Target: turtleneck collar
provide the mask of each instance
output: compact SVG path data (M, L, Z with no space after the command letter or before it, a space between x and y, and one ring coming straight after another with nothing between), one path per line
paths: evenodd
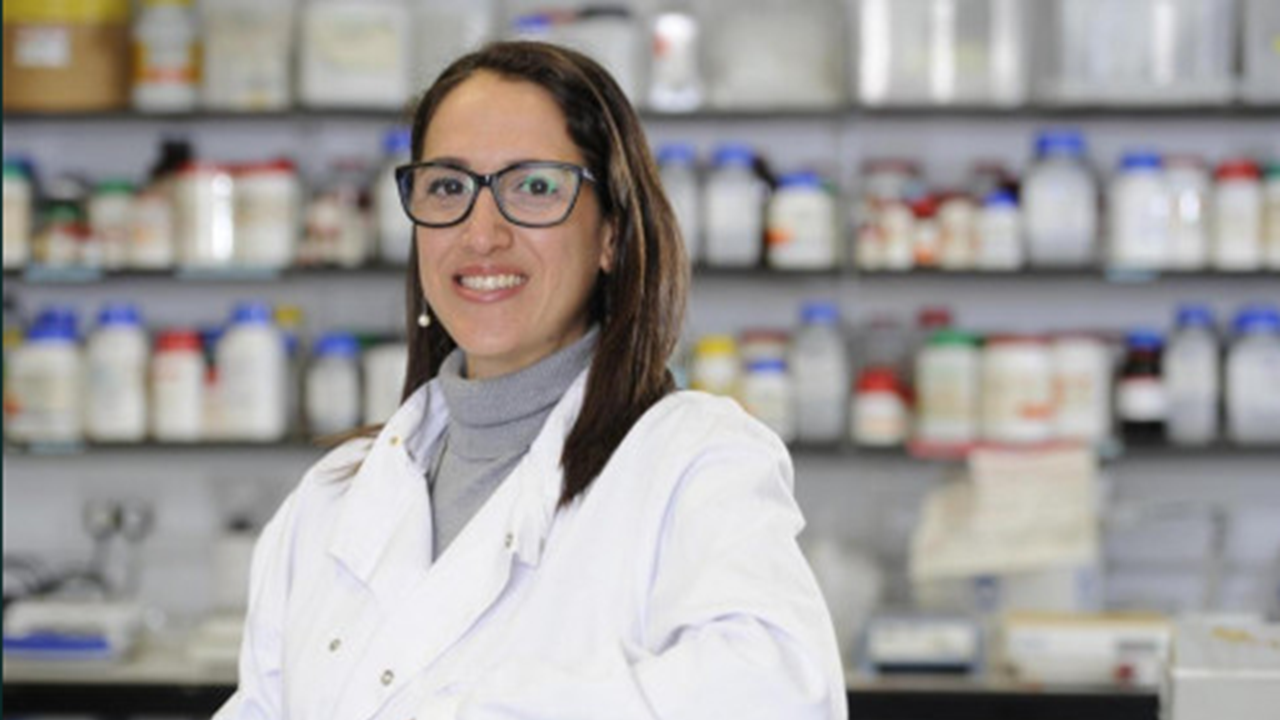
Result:
M510 374L484 380L470 380L463 375L465 357L460 348L453 351L442 363L438 373L439 386L450 414L448 452L469 460L488 460L525 452L539 432L546 417L578 375L589 366L599 334L598 326L592 326L581 338L534 364Z

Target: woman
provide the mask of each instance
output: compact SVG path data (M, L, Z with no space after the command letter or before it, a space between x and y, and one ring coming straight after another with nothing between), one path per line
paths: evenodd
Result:
M614 81L594 62L572 51L533 43L497 43L453 63L421 100L414 120L414 163L398 171L404 206L416 225L408 290L410 357L403 406L372 439L354 440L334 450L310 471L264 532L255 554L238 691L216 717L313 719L428 718L553 720L643 718L832 720L847 717L843 680L828 612L794 538L804 523L791 495L792 468L780 440L729 400L674 389L665 365L679 333L688 271L678 231L637 118Z

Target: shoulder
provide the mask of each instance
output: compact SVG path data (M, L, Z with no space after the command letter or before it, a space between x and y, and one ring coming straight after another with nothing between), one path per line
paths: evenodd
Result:
M714 450L733 450L758 453L783 458L789 458L786 446L774 432L749 414L735 400L698 391L678 391L669 395L654 405L637 423L628 438L649 446L660 443L667 451L703 452Z

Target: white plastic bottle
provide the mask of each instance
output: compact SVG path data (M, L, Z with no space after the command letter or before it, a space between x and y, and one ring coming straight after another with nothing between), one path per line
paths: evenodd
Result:
M835 200L816 172L797 172L784 175L779 179L777 188L768 201L767 210L766 232L769 266L778 269L811 270L835 269L840 255L838 244L839 231L837 225Z
M33 189L25 167L19 163L5 160L3 164L3 266L4 270L17 269L25 266L30 254L32 235Z
M796 437L799 442L820 444L839 442L848 426L845 415L849 405L850 376L848 355L837 306L832 302L814 301L805 304L802 309L802 326L793 337L788 356L788 363L796 404Z
M168 330L158 335L151 365L150 421L152 438L160 442L196 442L204 439L205 388L206 370L199 336L191 330Z
M1008 190L998 189L991 192L985 197L978 219L978 251L976 257L977 269L991 271L1007 271L1020 269L1024 263L1024 254L1022 230L1023 222L1017 199Z
M1109 265L1114 268L1151 271L1162 269L1168 265L1170 254L1170 199L1160 157L1152 152L1139 151L1126 153L1122 158L1120 170L1112 182L1109 193Z
M1256 306L1243 309L1235 320L1236 338L1227 361L1227 421L1228 437L1232 442L1245 445L1280 444L1280 370L1280 314L1274 306Z
M748 363L742 381L740 398L743 408L770 428L786 443L796 440L796 414L794 390L784 360L772 359L760 359Z
M11 413L12 420L5 429L9 437L19 442L42 443L76 443L82 439L82 361L72 317L69 321L61 317L45 317L38 319L28 331L25 343L13 352L7 385L10 392L5 403L14 407L6 407L6 414Z
M144 0L143 7L134 29L134 80L132 94L134 108L143 112L180 112L194 110L200 85L198 32L191 8L191 0Z
M89 337L86 349L87 380L86 392L85 435L89 440L99 442L141 442L147 433L147 370L149 341L136 307L128 303L109 303L100 310L97 330Z
M696 152L692 145L681 143L661 145L657 153L663 187L677 219L690 263L696 264L702 261L702 206L701 189L696 164Z
M307 431L313 435L325 435L355 428L359 422L361 414L361 392L359 380L359 344L352 335L344 333L331 333L320 337L313 350L313 362L307 373L305 391L305 402Z
M404 343L384 343L368 349L362 357L363 376L365 380L364 386L363 417L366 424L382 423L389 419L400 406L408 358L408 346Z
M1098 223L1096 183L1086 164L1084 138L1076 131L1049 131L1041 134L1037 141L1038 160L1025 179L1022 192L1030 265L1042 267L1082 267L1092 263L1096 256Z
M715 267L754 267L760 264L763 249L764 211L767 189L754 170L755 154L749 147L738 144L724 144L717 149L714 156L714 168L708 178L704 193L705 211L705 256L707 265Z
M1212 312L1206 305L1188 304L1179 308L1176 322L1177 328L1166 347L1163 367L1169 403L1166 431L1170 442L1180 445L1205 445L1217 440L1219 429L1220 374L1219 349Z
M1217 170L1213 206L1213 250L1212 259L1214 269L1231 272L1245 272L1261 270L1263 262L1262 239L1263 197L1258 166L1249 160L1232 160L1223 163Z
M241 302L234 310L230 326L217 345L218 390L226 439L266 442L282 440L287 430L286 350L283 337L273 322L270 306L257 302Z
M674 3L656 13L651 25L652 41L648 102L650 109L662 112L685 112L694 110L702 104L704 93L700 65L700 28L698 18L686 2Z
M399 127L388 130L383 139L383 162L377 177L374 197L380 261L398 266L407 263L414 236L414 225L403 209L395 176L395 167L411 162L411 132L408 128Z
M1170 253L1168 269L1184 271L1203 270L1208 261L1209 239L1209 175L1202 160L1196 156L1184 156L1166 157L1165 169L1171 200L1170 227Z

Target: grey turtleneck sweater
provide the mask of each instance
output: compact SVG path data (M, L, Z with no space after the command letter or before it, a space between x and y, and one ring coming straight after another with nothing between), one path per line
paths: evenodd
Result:
M459 348L443 361L437 376L450 416L442 441L437 443L426 476L432 502L435 558L441 555L529 449L552 410L575 379L590 364L599 330L593 326L581 339L528 367L511 374L484 380L468 380L464 374L465 357Z

